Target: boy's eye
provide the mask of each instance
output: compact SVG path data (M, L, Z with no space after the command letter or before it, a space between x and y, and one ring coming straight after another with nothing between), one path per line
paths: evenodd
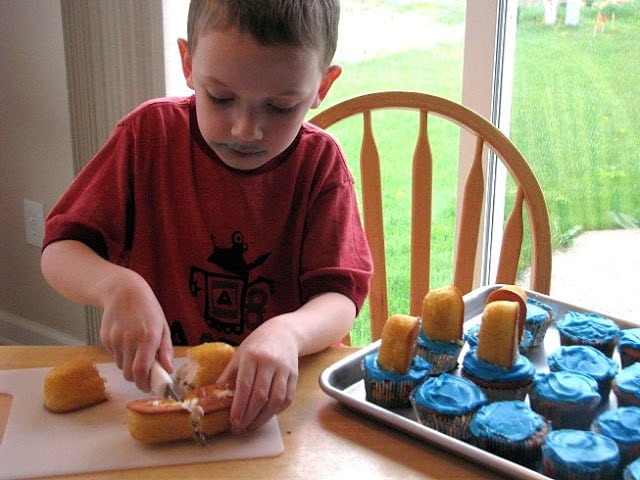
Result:
M224 104L229 102L233 100L230 98L218 97L208 93L207 95L211 101L215 104Z
M289 107L282 107L271 103L267 103L266 108L278 114L287 114L292 112L296 109L296 105ZM207 93L208 97L213 104L220 105L225 105L230 103L234 101L234 97L222 97Z
M271 104L268 105L269 108L277 113L281 114L285 114L293 112L296 108L296 106L288 107L281 107Z

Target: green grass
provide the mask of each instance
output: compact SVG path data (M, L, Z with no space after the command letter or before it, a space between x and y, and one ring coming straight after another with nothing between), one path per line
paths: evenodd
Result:
M511 138L529 161L545 193L551 218L553 242L556 247L567 246L578 231L620 227L624 224L638 227L640 220L640 167L638 143L640 136L640 58L637 47L640 43L640 4L635 2L615 9L616 21L608 22L603 32L593 36L593 27L597 10L583 7L579 27L542 25L542 8L521 8L518 29ZM323 108L348 97L372 91L392 89L418 90L458 100L461 92L462 45L444 44L428 51L408 51L353 64L343 64L344 73L333 88ZM409 164L412 145L402 145L403 132L417 127L416 120L403 114L384 113L374 117L375 128L383 133L379 144L384 182L385 226L387 237L390 313L408 311L409 187ZM429 121L434 158L452 158L434 172L434 237L432 245L431 287L450 283L452 269L457 166L457 141L439 120ZM453 24L464 20L464 2L428 2L351 0L369 8L384 4L399 11L431 8L440 22ZM341 141L355 177L359 176L358 153L361 125L351 120L331 130ZM366 304L351 333L354 345L369 344L368 309ZM614 10L610 7L603 12L610 18ZM512 201L512 185L506 202ZM525 259L530 250L525 244Z
M640 123L640 54L638 47L640 40L640 4L636 2L623 7L604 9L609 20L601 33L593 34L596 8L583 8L580 25L576 27L540 25L537 8L521 12L516 55L516 76L514 86L514 109L511 137L531 164L545 194L550 214L555 246L564 246L571 240L572 232L620 227L618 219L625 216L640 221L640 161L639 157ZM614 11L616 19L611 21Z

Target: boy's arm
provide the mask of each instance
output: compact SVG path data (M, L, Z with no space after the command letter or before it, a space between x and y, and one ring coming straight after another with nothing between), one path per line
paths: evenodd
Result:
M281 322L285 323L283 327L289 329L296 340L299 356L309 355L321 351L341 339L350 331L356 316L356 308L352 300L342 294L329 292L318 295L312 298L289 317L285 315L278 317Z
M51 286L71 301L102 308L103 312L100 336L104 347L112 354L127 380L132 381L143 391L149 391L149 371L156 356L168 371L172 372L172 353L170 332L161 307L147 282L136 272L105 260L81 241L63 240L48 245L42 253L41 262L42 273Z

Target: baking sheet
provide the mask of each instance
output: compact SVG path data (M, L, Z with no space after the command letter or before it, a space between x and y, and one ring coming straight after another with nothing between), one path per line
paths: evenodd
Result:
M538 480L549 478L539 472L518 464L432 429L418 423L412 408L400 409L386 409L366 400L361 364L362 358L379 348L380 344L379 340L327 368L321 374L319 381L321 388L328 394L346 406L388 425L486 467L514 478ZM464 296L465 308L465 331L472 325L479 322L483 311L487 296L501 285L492 285L477 289ZM550 325L543 345L530 349L526 355L540 372L548 371L546 360L548 354L560 346L559 336L555 326ZM549 296L526 290L529 297L537 299L549 305L554 310L556 321L569 311L594 312L594 310L587 309L555 299ZM631 328L639 325L610 316L603 312L596 312L615 321L622 328ZM601 404L601 410L617 408L616 396L611 392L609 399ZM468 348L466 344L458 358L462 359ZM613 358L620 363L617 350Z
M136 468L211 462L223 460L278 456L285 450L276 416L257 430L241 435L222 434L210 437L204 448L191 439L158 445L145 445L130 437L127 425L126 403L130 400L142 398L146 395L124 379L121 372L114 363L98 363L97 367L106 384L109 400L95 406L74 412L59 414L50 413L42 407L44 378L50 368L36 368L0 371L0 393L12 395L12 399L6 428L0 444L0 479L28 478ZM175 363L176 370L184 359L180 358Z

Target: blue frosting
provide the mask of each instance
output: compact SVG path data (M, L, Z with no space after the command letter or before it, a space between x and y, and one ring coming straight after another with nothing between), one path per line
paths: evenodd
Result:
M554 316L554 312L551 306L544 302L535 298L531 297L527 297L527 309L529 305L529 304L537 306L547 311L552 317Z
M640 327L622 330L618 346L620 348L627 347L636 348L640 348Z
M366 371L368 378L382 381L386 380L391 381L420 381L426 377L431 371L431 364L419 356L414 356L409 371L405 374L401 374L387 370L380 367L377 360L378 356L377 351L364 356L363 367Z
M480 323L476 323L467 329L464 335L465 340L469 345L471 347L477 347L478 341L478 336L480 328Z
M412 392L412 400L423 407L448 415L463 415L475 410L479 407L486 404L488 400L482 390L472 382L464 378L445 373L435 377L431 377Z
M546 305L534 299L528 298L526 305L526 323L537 325L542 323L550 317L551 313L551 309Z
M428 338L421 329L418 336L417 345L437 354L458 355L462 347L462 340L451 342L436 341Z
M640 399L640 363L635 363L622 369L615 377L615 381L618 389L626 393L634 395Z
M520 441L525 440L544 428L545 424L543 417L532 410L525 402L518 400L499 401L488 404L480 408L472 420L469 426L471 432L475 437L484 438L495 438L510 441Z
M472 348L464 355L463 365L463 369L472 376L487 381L504 382L519 381L528 378L532 378L535 373L535 367L524 355L518 355L517 359L512 368L506 369L500 366L489 363L477 357L476 352L476 348Z
M559 371L546 374L537 374L534 378L534 386L535 392L539 397L558 402L580 403L589 404L596 400L600 401L600 395L598 392L598 383L592 377L578 373L565 371Z
M570 467L575 470L586 472L593 472L610 467L617 467L620 459L619 449L614 440L591 431L564 429L552 431L546 436L542 450L543 456L554 462Z
M570 311L565 314L563 318L558 321L557 328L561 334L573 339L591 342L602 342L613 341L619 338L621 330L613 320L603 317L597 313L589 312L586 313L574 311Z
M638 459L628 464L624 471L623 480L640 480L640 457Z
M580 373L587 374L597 381L611 379L615 376L619 369L618 363L600 351L593 347L585 345L561 346L548 356L547 362L551 371L570 371Z
M596 420L594 424L598 432L612 439L621 444L635 444L640 443L640 407L633 406L621 407L603 412Z

